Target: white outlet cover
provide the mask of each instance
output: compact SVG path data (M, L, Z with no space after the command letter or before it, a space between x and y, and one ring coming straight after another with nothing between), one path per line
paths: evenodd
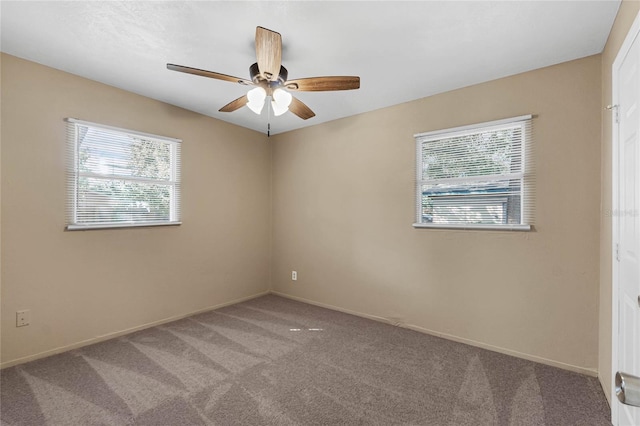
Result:
M17 311L16 314L16 327L20 327L29 325L30 323L30 311L28 310L24 310L22 311Z

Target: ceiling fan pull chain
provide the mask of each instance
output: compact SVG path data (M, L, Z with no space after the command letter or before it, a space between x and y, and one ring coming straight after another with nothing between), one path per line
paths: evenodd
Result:
M271 107L270 102L266 101L265 101L267 108L267 136L270 137L270 125L271 111Z

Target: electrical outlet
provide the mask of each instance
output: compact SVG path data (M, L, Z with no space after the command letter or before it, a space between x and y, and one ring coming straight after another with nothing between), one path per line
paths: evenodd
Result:
M291 279L294 281L297 281L297 271L292 271L291 275Z
M16 314L16 327L20 327L29 325L30 323L30 311L28 310L23 310L21 311L17 311Z

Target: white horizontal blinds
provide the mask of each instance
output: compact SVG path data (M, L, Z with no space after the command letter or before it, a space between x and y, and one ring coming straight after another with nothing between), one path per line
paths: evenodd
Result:
M69 120L73 130L74 154L73 152L74 171L69 203L72 210L70 225L94 227L105 225L139 225L180 222L180 143L174 140L73 120Z
M523 165L524 169L522 203L522 224L533 225L535 222L535 199L536 193L534 144L533 142L535 138L532 131L532 119L522 121L523 131Z
M76 210L77 188L77 151L76 146L77 132L75 124L67 123L67 148L66 152L67 162L67 192L66 215L66 221L67 225L71 225L76 222L75 215Z
M171 187L172 191L171 214L171 222L181 222L181 208L180 210L181 202L181 143L174 143L170 145L172 154L172 176L173 184Z
M529 135L529 118L523 120L494 122L472 128L466 128L416 135L418 154L418 224L459 225L503 225L526 224L523 220L526 169L526 146Z

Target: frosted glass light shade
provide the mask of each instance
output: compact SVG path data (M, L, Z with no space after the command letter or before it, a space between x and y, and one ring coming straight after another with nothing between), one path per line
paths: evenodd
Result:
M256 87L248 92L247 95L248 101L247 106L255 113L259 115L264 105L266 97L266 91L261 87Z
M272 108L273 110L274 116L279 116L283 114L288 111L288 107L283 107L279 105L276 101L271 101Z
M273 93L273 97L275 102L280 106L288 108L291 103L292 99L292 95L288 92L282 89L278 88Z
M274 116L279 116L283 114L288 111L288 108L292 100L292 95L288 92L282 89L278 88L273 93L272 107L274 112Z

